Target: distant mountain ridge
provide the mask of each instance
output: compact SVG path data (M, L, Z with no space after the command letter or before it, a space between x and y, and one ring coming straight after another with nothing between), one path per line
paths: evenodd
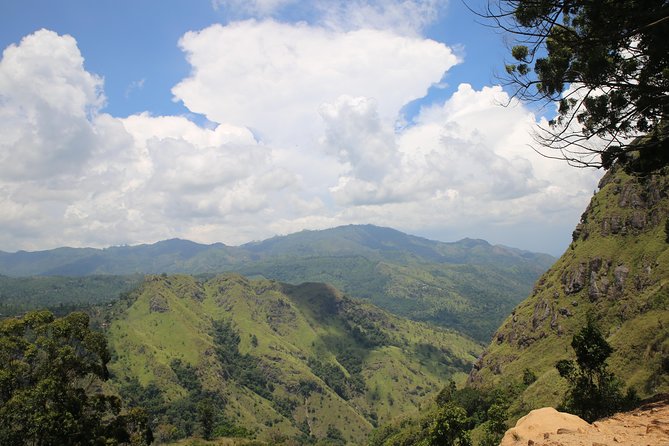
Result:
M395 314L456 329L486 343L507 314L531 289L532 283L556 260L551 256L490 244L484 240L466 239L450 243L439 242L372 225L348 225L325 230L300 232L234 247L220 243L208 245L177 239L167 240L148 245L111 247L104 249L80 248L60 248L48 251L7 253L0 252L0 274L8 276L75 276L177 273L213 275L224 272L236 272L249 277L265 278L296 284L307 282L329 283L351 296L364 299Z
M550 255L531 252L499 245L492 245L484 240L466 238L456 242L441 242L406 234L394 229L369 225L347 225L324 230L305 230L291 234L236 246L229 246L222 243L204 244L176 238L148 244L102 248L75 248L65 247L39 251L0 252L0 274L10 276L53 275L77 276L94 274L219 273L220 269L274 257L286 257L341 256L360 255L383 258L392 257L394 253L403 257L410 253L416 259L439 263L493 264L498 261L511 262L536 262L546 268L556 259Z

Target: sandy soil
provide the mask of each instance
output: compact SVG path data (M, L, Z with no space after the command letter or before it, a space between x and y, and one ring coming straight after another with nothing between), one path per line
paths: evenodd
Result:
M517 422L516 426L507 431L500 445L501 446L669 446L669 396L665 395L657 401L645 404L631 412L619 413L591 424L574 415L559 412L552 408L543 408L532 411Z

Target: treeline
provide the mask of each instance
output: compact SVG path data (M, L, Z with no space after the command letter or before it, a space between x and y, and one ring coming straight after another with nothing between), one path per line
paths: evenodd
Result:
M110 303L117 299L121 293L128 292L141 283L143 275L119 276L103 275L80 277L42 276L32 277L9 277L0 275L0 317L13 316L40 309L48 309L57 316L65 316L71 312L97 305L102 305Z

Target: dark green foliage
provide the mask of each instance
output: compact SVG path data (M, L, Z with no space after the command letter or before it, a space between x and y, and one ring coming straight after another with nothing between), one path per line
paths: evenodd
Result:
M369 445L374 446L452 445L470 445L470 430L482 425L483 431L480 446L496 446L506 430L507 409L512 399L523 386L514 384L489 391L468 387L457 389L452 379L435 397L436 406L424 413L417 419L406 419L380 427L373 433Z
M576 355L576 362L569 360L562 360L557 363L556 367L560 375L568 380L571 386L564 403L564 409L579 416L589 422L612 414L633 404L635 399L634 391L629 391L626 399L621 392L621 384L607 368L606 361L613 351L603 336L593 317L589 316L586 324L573 338L571 345Z
M108 379L107 364L110 358L105 338L101 333L90 330L88 316L83 313L72 313L58 320L49 311L31 312L19 319L6 319L0 323L0 445L83 445L104 444L111 445L130 441L134 445L149 444L152 440L145 411L138 409L122 413L120 398L100 392L100 381Z
M457 391L455 382L451 379L448 384L438 393L436 399L435 397L435 402L440 406L444 406L449 402L453 401Z
M507 411L505 407L499 404L492 404L487 412L487 420L483 424L484 434L479 446L496 446L499 444L507 429L506 421L507 415Z
M0 317L5 316L18 315L28 311L40 309L48 309L57 316L64 316L72 312L96 305L106 304L118 299L119 295L130 290L138 285L142 280L140 276L99 276L77 277L8 277L0 275Z
M665 232L665 239L666 243L669 243L669 218L667 218L664 228Z
M136 379L132 379L120 385L119 391L129 406L143 406L151 417L151 425L154 431L163 439L168 438L172 440L191 436L198 432L209 435L215 434L220 424L226 426L226 430L232 430L233 426L229 424L220 415L224 410L226 402L221 396L203 390L199 381L194 375L192 366L186 365L177 360L172 360L173 370L179 370L178 374L182 385L190 387L188 395L184 398L173 401L166 400L161 389L152 382L144 388Z
M262 397L268 399L272 399L271 391L271 383L268 382L266 376L259 367L259 361L256 357L246 354L241 354L238 349L240 341L240 337L237 331L234 330L229 322L219 321L214 321L213 325L214 329L214 339L216 346L216 353L227 377L235 380L240 384L248 388Z
M660 150L666 153L659 157L666 160L667 119L669 115L668 95L669 87L669 24L665 0L576 0L491 0L485 16L494 19L499 26L517 36L518 44L510 52L516 63L506 65L509 83L516 86L518 98L559 104L559 115L537 142L557 152L553 155L578 165L591 165L609 168L616 159L625 160L629 152L641 150L642 155ZM587 144L592 136L603 137L609 144L602 149ZM631 137L650 135L643 140L630 143ZM581 125L579 129L567 128L572 123Z
M450 402L439 408L429 429L427 444L431 446L468 446L472 444L468 433L469 428L466 411L462 407Z
M535 373L530 370L530 369L526 368L523 372L523 384L527 386L531 385L533 383L537 380L537 377Z
M326 438L331 441L328 443L335 445L345 445L346 441L341 431L334 426L329 424L326 434Z
M197 376L195 368L189 364L184 364L180 359L176 358L171 361L170 366L176 375L181 385L190 392L197 392L201 391L201 385Z
M216 413L215 408L212 402L208 399L204 399L198 403L197 408L198 419L200 427L201 433L204 439L210 440L213 436Z
M333 390L341 397L348 400L350 397L349 383L343 371L337 365L322 362L314 358L310 358L308 364L314 374L320 378Z

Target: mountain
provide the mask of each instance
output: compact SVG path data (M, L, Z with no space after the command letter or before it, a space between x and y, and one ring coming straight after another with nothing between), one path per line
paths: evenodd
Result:
M151 413L155 434L163 440L193 434L203 407L211 406L215 413L216 433L255 437L275 444L278 437L332 439L361 444L376 425L402 414L416 412L423 401L430 400L450 377L462 382L481 349L479 344L457 333L397 317L375 307L349 298L329 285L314 283L295 285L266 280L249 280L237 274L225 274L206 280L183 275L149 276L140 288L127 295L106 312L105 328L112 357L109 367L113 382L127 403L144 405Z
M491 244L482 240L465 239L455 243L443 243L405 234L396 230L369 225L350 225L319 231L306 231L234 247L221 244L207 245L176 239L149 245L115 247L104 249L80 249L66 248L37 252L0 253L0 273L10 276L43 275L83 276L93 274L153 274L164 273L213 274L223 272L237 272L247 276L272 279L297 284L304 282L327 282L353 296L364 299L399 315L457 329L485 343L512 308L529 292L533 281L555 261L551 256Z
M601 180L599 188L574 231L572 244L562 257L538 280L530 296L517 306L496 332L493 339L469 376L469 385L480 388L488 388L521 380L526 370L537 376L537 380L523 391L510 408L516 417L531 409L559 404L567 384L559 376L554 364L559 360L573 358L573 352L570 346L573 335L584 326L588 313L594 315L614 351L608 362L611 370L627 385L632 387L643 397L669 391L669 166L647 173L632 172L629 166L615 165Z

